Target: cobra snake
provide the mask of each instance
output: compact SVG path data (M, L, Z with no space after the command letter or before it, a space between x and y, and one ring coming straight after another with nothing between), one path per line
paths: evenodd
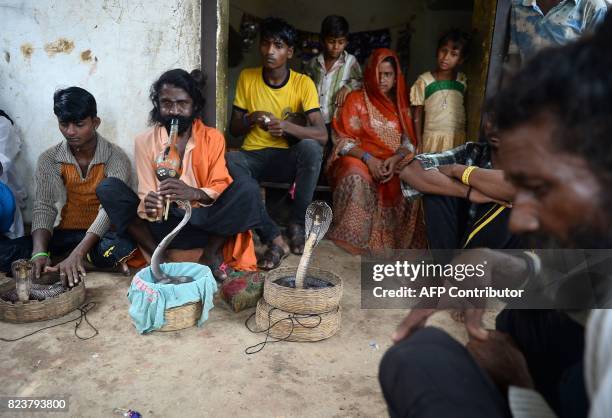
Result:
M166 249L170 243L180 231L189 221L192 213L191 205L189 201L176 201L177 205L181 208L185 210L185 214L179 224L167 235L160 242L154 252L151 259L151 269L153 277L156 283L165 284L180 284L192 282L193 278L189 276L172 276L165 273L161 268L160 261Z
M48 285L33 283L32 281L34 273L34 262L24 259L15 260L11 265L11 269L15 282L15 288L2 295L2 299L12 302L25 302L29 300L43 300L57 296L64 292L66 289L61 281Z

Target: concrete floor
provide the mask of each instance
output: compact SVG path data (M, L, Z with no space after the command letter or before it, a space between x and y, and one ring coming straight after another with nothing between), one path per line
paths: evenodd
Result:
M334 271L344 279L342 326L337 335L325 341L313 343L278 343L267 345L259 354L245 355L245 348L261 341L263 335L250 333L244 326L245 320L255 309L233 314L218 298L203 329L194 327L176 332L138 335L130 322L126 294L131 278L105 273L89 273L87 279L87 301L97 301L97 305L87 317L101 331L97 337L83 342L74 336L74 323L51 329L17 342L0 342L0 396L41 396L69 395L70 413L53 413L52 417L110 417L115 407L133 408L148 417L386 417L386 408L377 381L378 365L383 354L390 345L390 335L407 312L399 310L360 310L359 258L347 254L328 241L322 241L313 258L313 265ZM0 324L0 336L14 338L45 326L61 322L63 319L26 325ZM458 339L465 340L463 327L453 322L445 312L440 312L429 322L447 330ZM44 416L40 414L0 412L0 416ZM290 256L283 265L297 265L298 257Z

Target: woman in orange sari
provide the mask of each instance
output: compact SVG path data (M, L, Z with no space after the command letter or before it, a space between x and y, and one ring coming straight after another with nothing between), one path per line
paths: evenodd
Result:
M334 219L329 238L342 248L354 254L375 254L391 249L426 248L425 230L418 202L410 202L402 196L398 172L414 154L416 143L408 102L407 90L397 56L393 51L384 48L373 51L364 73L364 88L350 93L343 106L337 113L333 121L333 133L334 148L327 166L327 175L333 190Z

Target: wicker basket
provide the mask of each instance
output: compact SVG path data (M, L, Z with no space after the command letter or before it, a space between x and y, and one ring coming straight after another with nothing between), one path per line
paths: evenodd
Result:
M196 324L202 313L202 305L201 300L197 302L192 302L165 310L164 314L165 316L165 325L155 332L164 332L181 330L196 325Z
M302 314L320 314L335 311L338 307L342 294L343 286L341 278L337 275L331 272L317 268L309 268L306 275L327 281L335 286L316 289L297 289L279 285L274 282L281 278L292 276L296 275L296 268L286 267L288 268L279 268L269 273L265 280L263 297L269 305L284 311Z
M86 292L84 283L82 280L74 287L57 296L40 301L16 302L11 302L0 299L0 321L15 323L24 323L48 320L61 317L73 311L83 304L85 300ZM9 282L0 287L0 295L14 287L14 282ZM41 283L41 281L36 282Z
M260 330L267 330L269 327L269 335L277 339L296 342L312 342L324 340L334 335L340 328L341 311L339 306L336 306L334 310L330 312L310 315L290 313L274 307L268 304L263 298L259 300L256 311L256 324Z

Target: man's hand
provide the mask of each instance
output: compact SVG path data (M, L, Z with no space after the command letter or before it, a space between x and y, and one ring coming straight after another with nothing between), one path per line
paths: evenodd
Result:
M446 284L447 291L444 295L449 295L448 288L452 286L463 290L484 289L492 285L492 272L495 261L496 252L488 249L476 248L478 249L468 249L462 250L459 254L454 257L451 263L457 266L475 266L483 264L487 266L483 270L482 274L473 275L457 279L453 278L449 278ZM445 296L440 306L456 309L463 313L464 319L463 321L467 332L470 337L475 339L484 340L488 338L488 334L486 330L483 326L483 318L487 301L485 297L468 298L462 299Z
M43 255L35 257L32 261L34 265L34 274L36 279L40 278L41 272L42 274L49 265L50 267L50 258L47 256L41 256Z
M150 191L146 196L144 200L145 211L148 217L153 219L157 219L161 217L163 212L163 199L160 193Z
M268 124L274 116L272 113L264 111L256 111L247 115L247 119L250 126L257 124L261 129L268 130Z
M335 99L335 105L338 107L342 107L348 95L351 91L347 86L343 86L337 93Z
M179 179L170 178L162 181L159 187L159 194L164 198L174 201L181 200L194 201L198 201L203 198L202 194L203 192L199 189L189 186Z
M375 181L379 181L378 182L382 181L385 177L382 170L383 162L379 159L375 157L371 156L367 161L366 164Z
M424 327L429 317L438 311L437 309L428 308L426 309L412 309L400 324L392 336L392 340L396 343L407 338L419 329ZM488 332L482 326L482 318L485 311L481 309L467 309L464 311L465 317L465 324L466 330L471 339L485 341L488 337Z
M270 134L275 137L283 137L283 136L285 132L285 124L286 122L277 118L272 115L270 118L270 121L267 126L267 129Z
M64 286L73 287L81 281L81 278L86 276L86 271L83 265L83 254L73 250L67 258L55 266L50 266L45 268L45 272L58 272Z
M397 328L392 337L393 342L397 343L406 338L407 338L417 330L424 327L428 318L436 312L436 309L412 309Z
M500 389L503 393L507 393L508 387L512 385L525 388L534 389L534 383L530 375L524 355L519 351L511 337L499 331L489 330L489 337L485 340L471 339L466 346L468 350L472 355L475 360L489 375L494 382Z

